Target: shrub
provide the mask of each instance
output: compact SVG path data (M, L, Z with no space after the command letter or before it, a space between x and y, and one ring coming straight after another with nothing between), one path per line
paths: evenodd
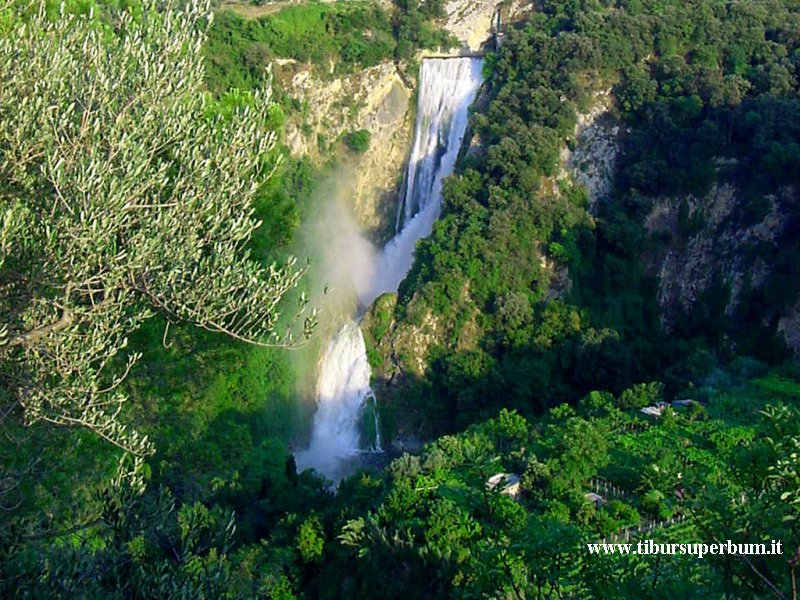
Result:
M351 150L358 153L364 153L369 148L371 140L371 135L369 131L365 129L355 131L345 134L344 141L347 147Z

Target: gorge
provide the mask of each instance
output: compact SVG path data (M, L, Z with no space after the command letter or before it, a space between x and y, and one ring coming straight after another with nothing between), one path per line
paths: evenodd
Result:
M0 598L197 598L357 600L404 598L795 598L800 557L800 11L795 0L645 0L610 2L563 0L137 0L133 2L11 0L0 8L0 548ZM662 553L622 551L652 542Z

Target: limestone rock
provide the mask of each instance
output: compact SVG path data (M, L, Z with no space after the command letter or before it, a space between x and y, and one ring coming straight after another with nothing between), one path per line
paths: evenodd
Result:
M396 190L410 142L413 110L410 104L412 91L393 63L384 63L347 76L328 80L322 79L306 68L300 69L284 84L288 94L303 105L300 114L292 117L287 125L287 142L293 154L319 160L330 145L348 132L363 129L369 130L371 137L370 148L365 154L351 157L352 186L351 207L361 227L372 235L382 231L393 218L386 201Z
M589 211L596 214L598 203L606 199L612 190L615 170L619 153L619 141L620 127L610 115L610 109L613 103L611 89L595 93L595 102L587 112L579 113L575 133L576 146L573 152L565 147L562 151L562 177L568 174L578 183L586 186L589 197Z
M447 17L445 27L456 36L468 50L475 51L479 50L485 41L491 37L492 28L500 0L452 0L446 4Z
M777 194L765 197L770 207L758 222L743 221L740 212L745 200L742 193L736 186L726 183L716 185L702 198L688 196L683 198L663 197L655 199L645 222L646 229L654 236L662 240L661 248L648 258L648 269L658 277L657 297L662 313L662 321L669 330L681 312L691 312L700 299L710 292L715 284L721 284L730 291L724 301L724 311L727 316L734 315L746 286L756 289L764 285L773 270L768 257L756 249L775 248L788 224L782 213L782 206L790 201L795 192L789 189L779 190ZM800 301L779 320L778 329L793 350L800 351L800 317L797 312ZM686 221L696 223L688 232ZM681 210L685 213L681 223Z
M443 26L452 33L462 43L462 51L476 52L481 50L487 42L492 39L499 15L501 19L501 26L507 22L518 20L522 15L532 9L532 3L525 0L514 0L510 2L502 0L452 0L446 4L445 10L447 15Z

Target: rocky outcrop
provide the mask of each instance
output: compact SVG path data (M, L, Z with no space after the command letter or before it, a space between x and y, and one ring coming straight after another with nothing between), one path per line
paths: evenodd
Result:
M598 203L608 198L612 190L613 180L620 148L619 143L620 127L610 113L613 102L612 91L609 89L595 93L593 106L587 111L578 113L575 134L574 150L564 147L561 154L562 166L562 177L569 176L577 183L587 188L590 212L596 214Z
M481 50L487 42L491 40L498 24L502 27L505 23L518 20L526 13L532 9L532 3L525 0L452 0L446 4L445 10L447 15L442 27L450 31L461 43L461 51L477 52Z
M773 273L772 257L776 256L791 224L788 207L796 203L797 190L785 189L765 198L762 217L746 216L747 198L732 184L717 184L703 197L663 197L654 199L644 224L652 240L651 249L643 258L646 268L658 281L657 296L662 322L669 331L680 317L698 309L701 302L710 302L723 307L724 317L734 318L746 292L763 288ZM569 178L587 188L590 213L597 215L602 204L610 200L623 130L613 117L613 97L611 89L594 93L594 101L590 109L578 114L573 150L563 149L561 178ZM780 312L776 329L791 350L800 357L800 299ZM554 296L559 293L558 277L554 277L550 287ZM729 169L737 165L720 162L719 167ZM775 315L764 315L765 324Z
M614 175L620 150L620 126L612 115L613 98L611 89L595 92L592 104L589 109L578 113L572 144L563 146L560 155L560 169L556 178L551 181L544 180L543 186L547 186L549 194L560 195L560 183L566 180L586 188L588 199L588 210L591 215L596 215L598 206L609 198L612 191ZM564 298L572 288L572 281L568 265L543 255L541 265L544 272L549 274L549 283L548 298ZM591 223L593 217L586 215Z
M412 108L410 104L412 91L393 63L385 63L354 74L329 80L318 78L309 67L296 68L283 76L283 86L287 93L301 104L301 110L291 116L287 128L287 142L293 154L319 160L348 132L365 129L371 133L370 148L365 154L347 156L352 177L351 207L361 227L369 234L378 239L389 222L393 222L393 198L411 139Z
M343 162L353 186L349 204L360 226L375 242L384 243L393 232L397 196L407 153L412 141L414 108L411 104L414 84L391 61L347 76L333 78L334 64L328 76L320 77L309 65L300 65L290 60L278 60L276 65L282 89L301 107L292 113L287 124L287 142L294 156L307 156L316 162L324 161L345 133L363 129L371 133L370 149L362 155L348 155ZM520 18L531 6L526 0L452 0L446 6L446 17L439 25L452 32L462 45L453 54L479 51L491 40L498 13L505 22ZM385 9L391 7L387 0L382 3Z
M373 377L391 383L397 375L408 374L416 376L423 376L427 369L427 360L431 347L439 342L443 332L439 321L429 312L424 315L419 324L405 323L400 327L393 317L397 302L397 293L391 293L383 296L376 301L371 309L365 316L361 324L368 346L375 351L381 360L373 363Z
M794 353L796 357L800 357L800 298L797 303L786 312L783 317L779 320L777 330L783 337L786 344Z
M462 48L477 52L481 47L491 36L500 0L452 0L446 4L447 17L444 25L462 44Z
M785 209L796 201L796 191L787 188L765 198L766 209L762 218L748 218L742 210L747 203L743 193L733 185L725 183L714 186L708 194L701 198L690 196L682 198L663 197L655 200L644 225L654 239L661 241L647 261L649 270L658 277L658 298L664 325L670 329L681 313L691 313L700 301L711 301L722 306L726 317L734 316L743 299L745 291L763 288L773 272L773 259L780 251L781 240L791 224ZM800 351L800 302L783 309L777 329L794 352ZM765 320L774 316L765 314Z
M423 378L428 371L431 352L435 346L446 346L455 351L475 349L483 333L478 322L479 313L470 296L469 283L465 283L458 303L469 312L456 322L438 317L429 307L423 307L424 312L419 314L421 307L414 297L407 306L405 318L400 322L396 321L397 293L388 293L378 298L363 318L361 325L367 346L373 353L373 377L383 385L393 385L397 378Z

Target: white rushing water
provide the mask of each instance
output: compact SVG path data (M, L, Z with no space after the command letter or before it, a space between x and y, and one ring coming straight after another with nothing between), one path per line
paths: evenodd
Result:
M364 408L372 393L370 386L371 370L367 360L366 350L361 330L355 322L351 321L344 326L330 343L322 362L317 389L318 403L311 443L307 449L296 454L297 470L313 468L336 482L347 472L348 466L362 451L360 425ZM372 449L379 450L379 438Z
M398 212L398 232L375 260L369 285L359 287L359 304L368 307L380 294L396 291L412 265L414 249L418 240L429 235L441 209L442 180L453 172L467 126L468 110L482 81L482 60L477 58L425 59L421 65L414 145L409 160L404 198ZM318 406L309 448L295 454L298 470L313 468L336 482L351 469L361 453L380 449L373 395L370 386L371 372L362 333L354 320L347 323L330 343L321 364L317 388ZM372 436L362 436L363 429L375 428ZM366 427L362 427L366 410L371 402Z

